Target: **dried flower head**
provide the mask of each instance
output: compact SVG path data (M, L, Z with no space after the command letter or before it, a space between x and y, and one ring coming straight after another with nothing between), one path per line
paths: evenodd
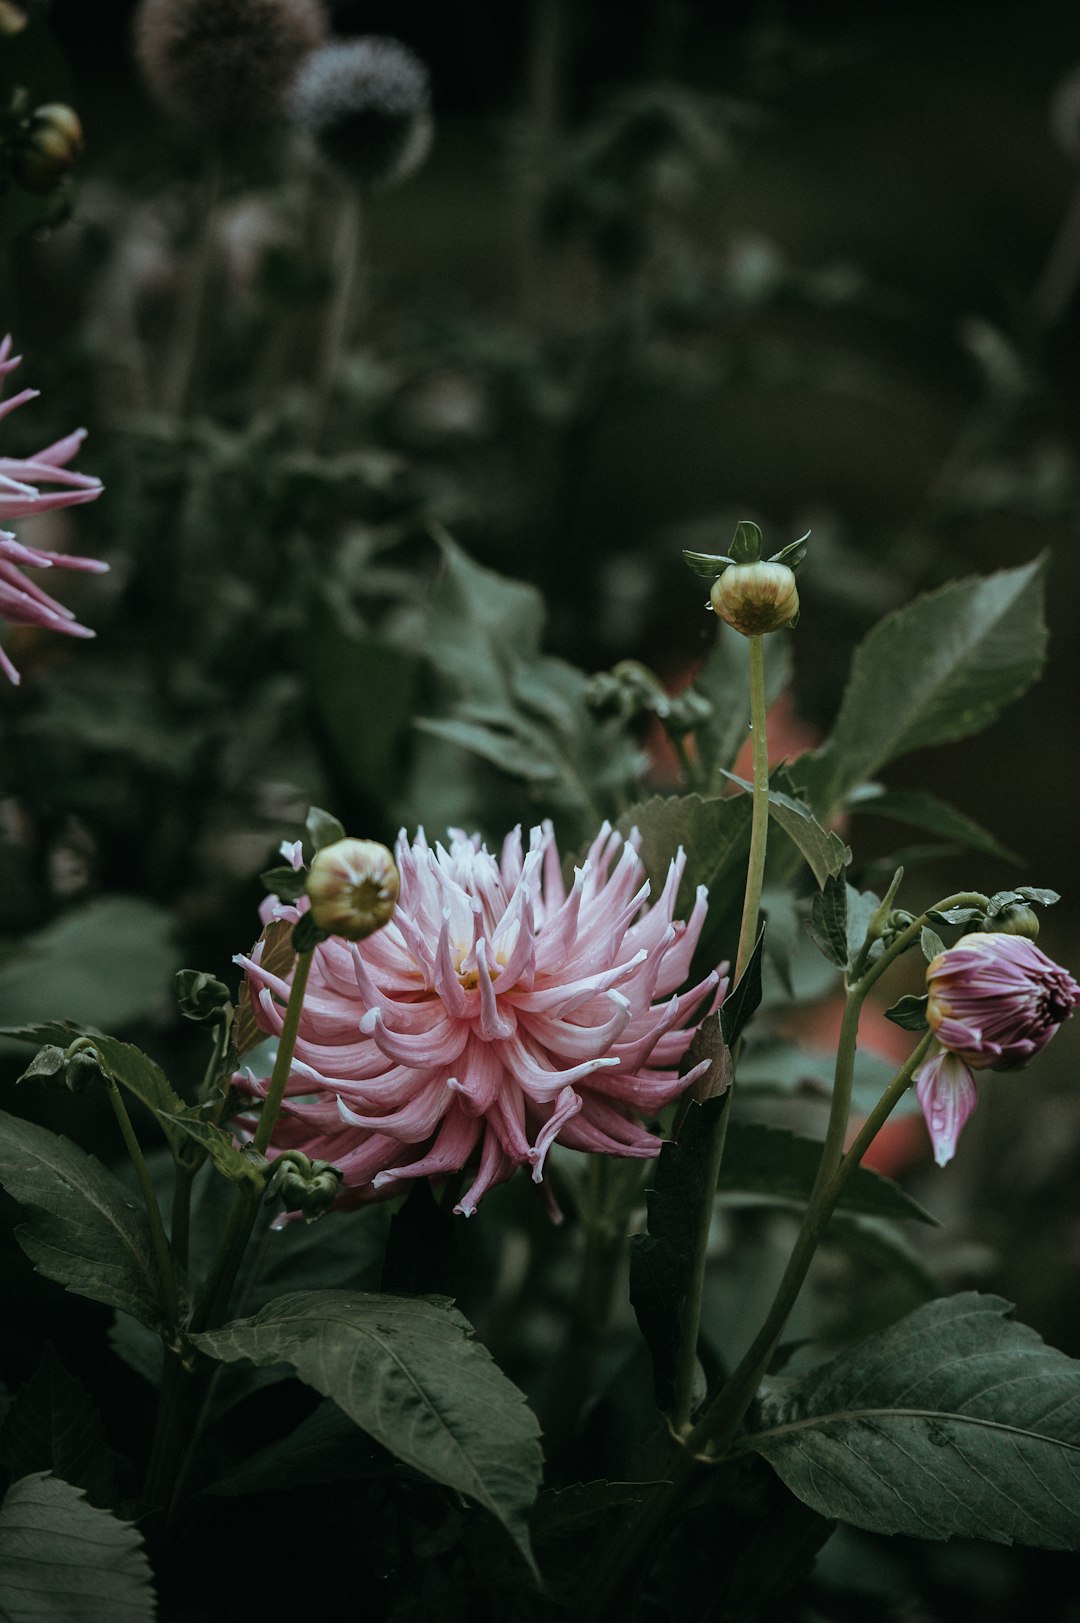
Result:
M171 115L213 137L273 122L281 112L284 96L304 58L326 39L326 18L320 0L142 0L135 24L136 54L150 93Z
M378 842L348 838L324 847L315 854L310 867L306 887L312 920L321 931L353 941L365 938L386 925L393 916L399 892L399 874L390 851Z
M98 479L73 471L67 466L81 446L86 431L79 429L29 458L0 457L0 522L95 500L103 487ZM6 530L0 530L0 620L50 629L74 637L93 638L93 631L79 624L70 611L22 573L25 568L47 569L56 568L104 573L109 567L104 561L25 546ZM21 357L11 355L12 342L9 335L0 344L0 393L7 375L21 363ZM38 390L26 389L0 404L0 420L38 394ZM19 684L19 673L0 647L0 668L13 684ZM41 484L61 487L42 492Z
M404 180L422 164L430 147L432 131L428 72L422 62L403 44L390 37L366 36L351 41L329 43L308 57L292 88L288 103L295 122L314 138L323 156L351 179L365 186L388 185Z
M799 611L799 600L794 571L785 564L769 561L730 565L715 582L710 593L711 604L718 617L743 635L750 636L773 632L787 626L796 619Z
M526 853L517 829L505 841L498 861L476 838L453 830L449 848L399 836L396 854L402 882L397 909L387 927L356 943L332 937L315 948L291 1074L269 1154L295 1150L333 1164L344 1174L342 1205L398 1192L412 1179L460 1172L477 1156L471 1181L455 1210L470 1215L486 1190L526 1164L538 1183L552 1142L618 1156L652 1157L661 1143L638 1119L654 1115L697 1079L709 1060L680 1077L677 1070L694 1034L685 1022L718 1002L727 985L717 970L680 995L708 908L703 886L687 923L672 920L685 858L680 850L658 902L646 908L649 889L634 834L625 842L605 824L567 891L551 827L533 829ZM263 966L261 947L244 959L256 1019L270 1035L280 1032L290 984ZM243 1071L236 1086L262 1098L268 1081ZM275 907L276 916L296 920L306 904Z

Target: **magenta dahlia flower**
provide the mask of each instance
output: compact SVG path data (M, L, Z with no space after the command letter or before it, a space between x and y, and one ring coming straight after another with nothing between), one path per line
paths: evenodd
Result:
M1044 1047L1080 998L1080 986L1026 937L999 932L971 933L932 960L926 971L928 989L927 1020L944 1050L922 1066L914 1081L938 1164L943 1166L953 1157L960 1132L978 1101L974 1069L1015 1069Z
M652 907L635 831L626 842L605 823L567 890L551 826L533 829L524 853L519 828L507 837L498 860L475 838L452 830L449 848L399 836L400 897L391 923L362 941L330 938L315 949L286 1098L269 1153L294 1149L337 1166L344 1175L342 1205L399 1192L409 1179L446 1176L474 1163L472 1182L454 1210L471 1216L484 1192L524 1165L539 1183L551 1144L620 1156L653 1157L662 1141L641 1123L676 1098L707 1066L677 1073L694 1031L686 1022L720 1003L727 987L719 969L681 995L708 907L702 886L687 922L672 920L685 857L672 861L662 894ZM261 948L237 960L247 972L256 1019L268 1034L280 1033L289 984L260 966ZM238 1086L263 1097L268 1081L244 1071L235 1078ZM295 920L299 908L276 904L271 912Z
M86 430L77 430L28 459L0 458L0 522L94 500L103 490L100 480L71 470L67 465L80 449ZM0 620L41 627L75 637L92 638L95 632L79 624L72 613L21 572L28 567L46 569L54 567L102 573L110 567L104 561L33 548L20 543L13 534L0 528ZM11 355L11 336L0 342L0 393L7 375L20 364L21 357ZM0 419L38 395L39 391L27 389L0 403ZM0 667L12 683L19 684L19 673L0 646ZM42 492L41 484L61 487Z

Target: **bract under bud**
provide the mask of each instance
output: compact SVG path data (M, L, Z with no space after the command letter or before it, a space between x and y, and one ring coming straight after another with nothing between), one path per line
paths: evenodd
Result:
M315 853L307 878L307 893L311 901L310 916L320 931L352 940L363 939L387 924L394 914L400 883L397 867L389 850L377 842L349 838L329 845Z
M710 595L712 607L721 619L743 635L752 636L773 632L794 623L799 613L799 599L793 570L786 565L773 562L758 562L729 566L713 585Z

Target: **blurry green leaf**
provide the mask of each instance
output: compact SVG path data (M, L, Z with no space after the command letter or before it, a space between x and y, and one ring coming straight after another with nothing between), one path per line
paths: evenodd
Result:
M458 745L503 771L519 777L528 782L550 784L559 780L559 770L555 763L543 757L534 740L524 740L509 729L498 729L455 718L422 718L415 723L422 731Z
M508 714L514 709L505 699L511 663L539 654L545 615L543 599L535 587L506 578L475 563L444 531L438 537L444 565L430 598L424 651L442 675L456 686L463 697L472 697L495 707L506 703Z
M49 1472L87 1493L92 1503L107 1504L112 1484L111 1462L101 1417L83 1385L64 1366L50 1343L46 1343L38 1366L9 1409L0 1432L0 1462L12 1480L37 1472Z
M807 1092L826 1098L831 1093L836 1051L800 1046L791 1042L749 1042L741 1054L738 1077L738 1103L746 1101L753 1093L787 1095ZM896 1069L894 1063L861 1046L856 1052L853 1085L853 1110L866 1115L880 1097ZM908 1113L918 1109L913 1088L905 1094L893 1113Z
M0 1182L24 1209L25 1220L15 1232L18 1242L38 1271L76 1293L118 1308L156 1330L165 1324L153 1247L145 1215L119 1181L106 1168L65 1139L43 1128L0 1112Z
M821 1143L781 1128L733 1119L729 1124L718 1188L722 1192L762 1194L801 1203L808 1201L821 1158ZM840 1201L838 1210L870 1216L895 1219L915 1219L933 1225L938 1221L896 1183L867 1167L858 1167L850 1177Z
M1047 638L1042 612L1042 559L1021 567L953 583L916 599L875 626L856 652L840 712L830 737L818 751L798 759L790 770L796 787L821 816L842 803L849 792L889 761L914 750L968 736L989 724L1004 705L1023 693L1042 669Z
M697 731L698 752L706 773L712 773L717 767L730 768L743 745L749 738L749 644L743 636L720 630L692 685L712 704L712 715L708 723ZM766 645L765 662L766 701L770 706L788 686L791 679L792 660L790 640L771 637Z
M849 800L849 810L887 817L910 825L999 860L1015 863L1021 859L974 820L931 793L915 790L885 788L879 785L863 785Z
M27 1025L61 1016L73 1022L106 1028L127 1025L169 1003L174 973L183 962L171 939L175 920L162 908L138 898L113 896L93 901L69 912L20 944L17 956L0 967L0 1007L8 1024Z
M309 842L316 853L325 847L339 842L346 837L345 828L338 818L319 807L313 806L308 811L305 826Z
M14 1483L0 1506L0 1610L6 1623L125 1623L152 1623L156 1613L150 1567L137 1528L88 1503L82 1491L57 1477L35 1472Z
M1080 1545L1080 1364L1042 1343L1033 1331L1011 1320L1011 1306L999 1298L966 1292L928 1304L801 1379L777 1382L756 1428L741 1442L764 1456L791 1490L820 1513L876 1532L934 1539L977 1538L1073 1551Z
M336 1291L305 1291L279 1298L253 1317L192 1338L202 1351L224 1361L247 1358L260 1365L290 1362L302 1380L336 1402L352 1420L407 1464L480 1503L505 1526L529 1565L532 1561L526 1516L538 1490L541 1468L538 1426L521 1393L499 1370L466 1321L448 1301Z
M358 621L345 626L331 604L321 603L311 614L300 641L300 656L315 710L335 756L353 787L377 806L389 802L408 751L408 743L419 693L422 664L420 657L371 632Z
M930 1301L942 1294L940 1284L904 1234L890 1221L863 1214L838 1211L831 1218L825 1237L825 1242L840 1246L850 1255L902 1280L918 1301Z

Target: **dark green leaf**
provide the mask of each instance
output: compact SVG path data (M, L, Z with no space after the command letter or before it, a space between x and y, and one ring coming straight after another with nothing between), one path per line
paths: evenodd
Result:
M945 949L945 944L937 933L928 927L923 927L920 933L920 947L925 960L928 964Z
M919 1254L892 1222L865 1215L837 1211L830 1220L825 1239L861 1261L886 1271L904 1282L917 1301L929 1301L941 1295L940 1285ZM863 1333L861 1325L856 1333Z
M718 1187L721 1193L760 1194L804 1204L808 1200L820 1163L821 1143L788 1130L735 1119L729 1123ZM930 1225L938 1222L928 1211L891 1180L867 1167L858 1167L849 1180L839 1203L841 1211L891 1219L917 1219Z
M720 1008L720 1023L725 1043L732 1048L760 1005L762 992L761 981L761 964L766 928L762 923L754 949L738 982L728 994Z
M251 1494L286 1491L297 1486L356 1480L393 1474L393 1462L332 1400L325 1400L287 1436L257 1451L226 1477L212 1484L205 1492L216 1496L241 1497Z
M1033 1331L1011 1320L1009 1304L996 1297L969 1292L934 1301L800 1380L780 1383L745 1444L764 1456L791 1490L818 1512L876 1532L939 1539L956 1536L1074 1550L1080 1545L1080 1364L1042 1343Z
M788 1095L806 1093L825 1099L831 1093L836 1051L803 1047L774 1041L753 1044L744 1048L739 1064L737 1108L756 1093ZM864 1115L873 1107L891 1079L895 1068L890 1062L864 1048L856 1051L853 1090L853 1110ZM912 1089L900 1101L894 1113L906 1113L919 1109Z
M663 1144L655 1169L652 1188L647 1191L648 1234L632 1236L630 1244L630 1295L638 1323L652 1356L656 1403L664 1411L673 1403L676 1362L683 1335L683 1318L690 1285L701 1207L712 1196L712 1151L719 1124L728 1105L727 1094L699 1104L691 1104L680 1127L678 1141Z
M905 1030L916 1032L928 1030L926 1015L928 995L917 995L909 994L903 996L885 1012L885 1017Z
M204 1352L225 1362L246 1357L259 1366L288 1361L305 1382L336 1402L350 1418L404 1462L483 1505L506 1527L527 1561L532 1562L526 1518L539 1484L541 1469L538 1425L517 1388L503 1375L460 1314L447 1301L337 1291L307 1292L277 1298L256 1316L192 1338Z
M958 907L942 910L929 910L925 916L933 923L952 926L961 925L981 921L983 914L979 909L972 907Z
M845 968L849 960L849 950L847 926L847 900L848 886L842 878L837 876L827 879L821 891L813 896L811 914L807 924L809 934L824 956L839 967Z
M804 794L820 817L842 803L850 791L890 761L916 749L968 736L988 725L1003 706L1023 693L1042 669L1047 634L1042 616L1042 559L1018 568L952 583L919 598L877 624L857 650L837 721L828 740L817 752L800 758L791 770L798 791Z
M684 1075L705 1061L709 1061L709 1069L692 1084L692 1097L698 1104L719 1096L726 1091L732 1080L732 1060L730 1050L723 1036L719 1011L715 1011L700 1023L680 1064L680 1075Z
M1059 893L1053 890L1026 886L1017 887L1017 895L1023 899L1047 906L1056 904L1061 899Z
M82 1491L57 1477L37 1472L15 1482L0 1505L0 1614L6 1623L144 1623L153 1623L155 1608L150 1567L137 1528L88 1503Z
M43 1128L0 1112L0 1182L23 1208L27 1219L16 1231L17 1240L38 1271L76 1293L116 1307L155 1329L165 1324L152 1243L145 1215L119 1181L98 1162L66 1140Z
M710 702L712 713L709 722L697 730L698 751L706 773L711 774L719 767L729 769L749 735L749 647L747 639L735 633L720 631L694 680L694 687ZM777 637L767 639L765 654L766 703L771 705L790 683L792 663L790 643Z
M111 1488L111 1463L100 1415L82 1384L64 1367L51 1344L47 1343L35 1372L17 1396L7 1414L0 1435L0 1462L12 1480L38 1472L48 1472L85 1491L93 1504L107 1504Z
M314 851L318 852L325 847L339 842L346 838L346 832L343 824L332 814L319 807L311 806L308 812L305 824L308 840Z
M351 785L375 805L384 802L394 779L400 775L407 755L420 689L422 662L419 654L401 648L367 629L358 619L347 621L334 605L319 602L312 613L298 646L309 693L333 755Z
M884 788L879 785L864 785L849 799L850 810L891 818L1002 861L1017 863L1020 858L974 820L931 793L917 790Z
M275 895L283 902L294 902L306 892L307 873L303 870L295 869L288 865L279 865L261 872L259 876L260 883L268 893Z
M87 1038L92 1043L102 1073L137 1099L157 1117L168 1136L173 1137L173 1129L169 1126L170 1118L186 1109L185 1102L174 1092L160 1067L137 1047L101 1033L94 1029L65 1021L28 1026L0 1028L0 1036L32 1043L56 1045L66 1049L79 1038Z
M198 1144L208 1155L219 1172L235 1183L247 1183L259 1188L266 1182L258 1160L238 1145L227 1131L203 1117L200 1107L192 1107L161 1121L169 1132L181 1134Z

